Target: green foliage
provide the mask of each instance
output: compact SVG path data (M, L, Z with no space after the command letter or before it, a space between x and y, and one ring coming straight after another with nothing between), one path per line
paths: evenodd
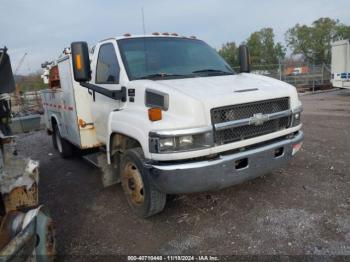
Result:
M347 26L343 24L339 24L337 27L337 33L336 37L342 39L350 39L350 26Z
M338 39L343 39L350 38L350 27L340 23L338 20L334 20L330 18L320 18L313 22L310 26L297 24L286 32L286 40L288 47L290 47L294 55L295 54L302 54L307 62L318 64L325 63L329 64L331 59L331 42Z
M278 64L279 60L285 58L286 50L281 43L275 43L273 29L271 28L264 28L259 31L252 33L246 42L247 46L249 47L251 59L251 64ZM233 67L239 66L239 49L235 42L230 42L223 45L219 52L220 55Z
M236 42L229 42L225 44L224 44L220 50L219 49L219 53L226 61L231 67L235 67L239 66L238 49L238 48L235 43Z
M40 73L35 73L25 76L17 76L16 79L16 84L18 89L23 92L27 91L31 91L40 90L47 88L47 85L43 83L43 81L41 78Z
M275 43L273 29L271 28L264 28L259 31L253 32L247 40L247 46L249 47L251 58L252 64L278 64L279 60L284 58L286 53L285 49L280 42Z

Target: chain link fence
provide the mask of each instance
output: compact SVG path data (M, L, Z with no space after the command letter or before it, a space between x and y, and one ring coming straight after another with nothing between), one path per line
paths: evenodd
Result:
M13 117L19 117L34 114L43 114L42 100L41 99L40 91L29 91L27 92L18 92L11 94L11 106Z
M299 92L312 91L323 89L327 89L331 88L331 70L329 65L323 64L319 65L301 64L274 64L270 65L251 65L251 73L263 75L281 80L293 85L297 88ZM239 71L239 67L235 67L234 70Z

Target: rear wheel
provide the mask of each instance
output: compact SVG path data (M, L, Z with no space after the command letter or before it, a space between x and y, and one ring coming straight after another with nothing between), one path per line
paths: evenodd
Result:
M54 149L58 150L56 138L55 131L55 127L54 125L53 131L51 136L52 140L52 142Z
M66 158L68 158L72 156L73 154L73 146L66 140L61 136L59 129L57 125L54 126L53 141L54 146L55 148L55 144L57 149L61 156L61 157Z
M160 191L154 187L150 180L146 169L144 169L144 158L143 153L141 148L137 148L133 149L127 150L123 156L121 163L121 181L123 190L127 199L128 203L132 209L138 216L143 217L148 217L161 212L164 208L166 201L166 194Z

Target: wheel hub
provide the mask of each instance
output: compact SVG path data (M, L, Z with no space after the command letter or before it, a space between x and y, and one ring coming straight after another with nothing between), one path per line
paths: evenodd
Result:
M125 191L127 195L131 200L134 204L139 205L143 203L144 201L144 194L142 178L140 173L138 169L135 164L134 164L130 162L126 164L124 171L123 180L123 184L122 182Z

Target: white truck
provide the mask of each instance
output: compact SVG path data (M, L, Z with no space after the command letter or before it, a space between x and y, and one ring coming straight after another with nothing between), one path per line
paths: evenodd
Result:
M340 40L332 43L331 56L332 54L331 63L331 82L333 87L344 88L350 88L350 40Z
M120 181L128 202L137 215L145 217L158 213L164 208L167 195L217 190L263 175L286 164L301 147L303 138L300 117L302 106L294 87L278 80L250 73L249 52L246 46L240 46L240 72L236 73L208 44L193 37L180 37L175 34L156 34L141 36L126 35L101 41L90 50L85 42L74 42L66 49L59 59L50 65L51 69L55 68L51 88L43 92L43 102L48 133L53 135L53 145L63 157L71 157L74 146L82 150L96 147L99 151L85 157L95 158L104 171L104 184L109 185ZM102 164L104 157L106 165Z

